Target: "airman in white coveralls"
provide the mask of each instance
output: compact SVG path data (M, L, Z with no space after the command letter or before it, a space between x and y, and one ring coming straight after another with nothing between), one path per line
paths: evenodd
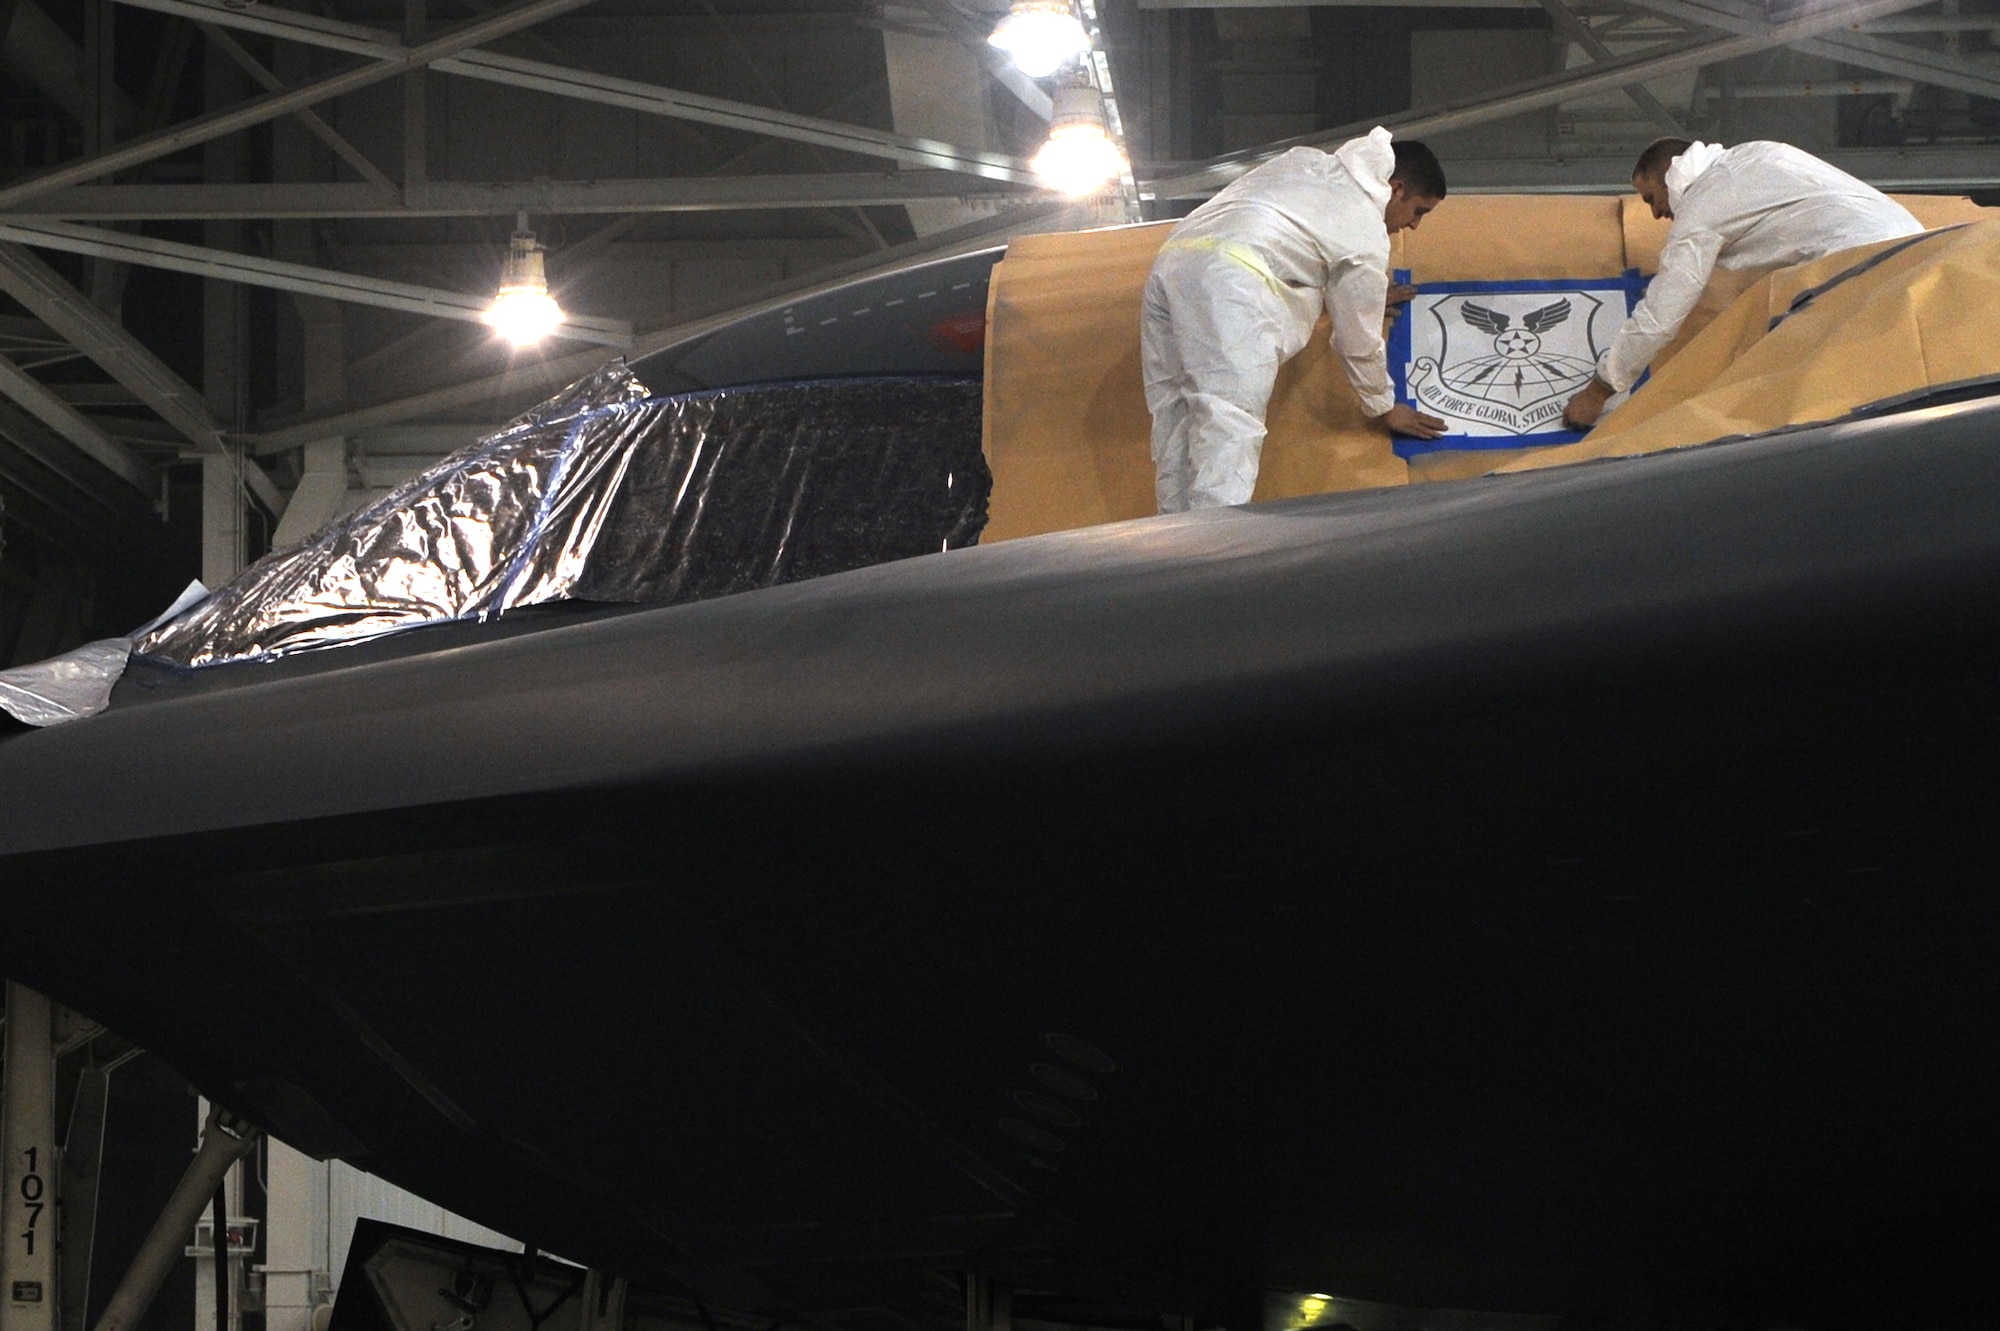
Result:
M1305 346L1323 308L1332 322L1332 343L1369 416L1399 433L1432 439L1444 431L1444 422L1394 400L1383 337L1391 233L1417 224L1446 193L1442 171L1421 143L1392 143L1389 131L1380 128L1331 152L1296 147L1244 175L1183 220L1165 243L1148 276L1141 322L1141 367L1150 411L1158 506L1162 513L1246 503L1255 487L1269 401L1280 365Z
M1609 398L1635 384L1657 353L1670 343L1700 298L1716 266L1731 270L1776 268L1812 260L1859 246L1921 233L1923 227L1905 208L1865 183L1799 149L1777 142L1752 141L1730 148L1672 138L1658 140L1643 153L1634 169L1633 185L1658 218L1673 220L1655 278L1599 363L1594 379L1568 403L1564 420L1576 429L1594 425Z

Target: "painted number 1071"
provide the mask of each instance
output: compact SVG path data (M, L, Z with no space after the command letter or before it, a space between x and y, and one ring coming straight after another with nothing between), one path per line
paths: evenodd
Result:
M27 1171L20 1177L19 1194L27 1216L27 1227L20 1233L26 1245L26 1255L35 1255L39 1220L45 1206L46 1181L39 1169L39 1147L30 1147L21 1152L27 1158Z

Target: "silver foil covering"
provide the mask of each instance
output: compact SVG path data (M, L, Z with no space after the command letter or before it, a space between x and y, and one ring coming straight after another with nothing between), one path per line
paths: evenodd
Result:
M616 491L633 435L647 424L646 390L619 361L578 382L486 439L447 458L355 513L331 523L301 545L266 556L200 604L138 641L135 652L189 666L274 656L345 643L430 623L495 614L511 607L562 598L580 571L605 503Z
M990 480L979 441L980 389L976 381L898 378L763 385L654 399L621 363L608 367L298 546L264 558L222 589L136 642L134 655L175 668L274 658L441 622L492 617L515 608L567 599L664 604L734 593L973 543L984 524Z

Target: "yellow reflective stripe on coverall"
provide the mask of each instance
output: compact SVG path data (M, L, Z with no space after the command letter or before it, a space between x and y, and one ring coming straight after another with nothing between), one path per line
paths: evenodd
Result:
M1188 237L1184 238L1171 238L1161 247L1162 251L1177 250L1194 250L1218 253L1257 274L1280 296L1288 295L1292 289L1278 279L1261 256L1250 245L1217 237Z

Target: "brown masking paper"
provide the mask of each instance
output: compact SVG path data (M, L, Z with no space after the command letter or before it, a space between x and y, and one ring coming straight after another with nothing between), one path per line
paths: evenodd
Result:
M1991 337L1987 322L2000 294L2000 218L1929 234L1916 241L1883 242L1768 274L1742 294L1641 389L1578 444L1520 459L1500 470L1521 470L1610 456L1631 456L1787 427L1837 420L1867 405L1934 386L2000 375L2000 341ZM1806 306L1793 310L1794 299L1823 286Z
M994 273L989 295L984 440L994 482L986 542L1152 515L1155 511L1148 417L1139 372L1138 330L1142 289L1152 261L1172 222L1017 238ZM1409 269L1417 282L1584 278L1653 271L1666 230L1635 197L1477 195L1448 198L1414 230L1394 237L1391 267ZM1255 500L1450 479L1592 456L1593 440L1562 449L1430 453L1408 464L1394 455L1388 433L1369 424L1328 344L1324 319L1309 346L1281 370L1270 408ZM1599 428L1630 412L1666 378L1666 365L1758 282L1757 275L1721 274L1644 390ZM1964 199L1901 198L1928 226L1989 215ZM1692 363L1676 384L1701 377Z

